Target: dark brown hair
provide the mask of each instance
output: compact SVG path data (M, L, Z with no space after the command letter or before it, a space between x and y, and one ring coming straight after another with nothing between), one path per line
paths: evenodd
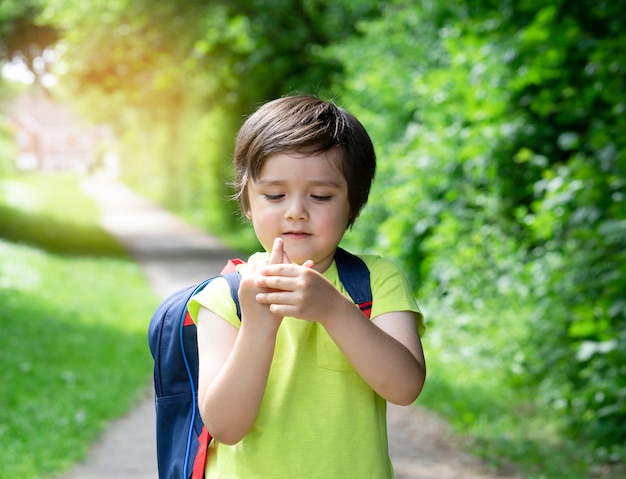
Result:
M348 227L353 224L367 200L376 169L376 159L373 144L365 128L352 114L340 107L311 95L293 95L271 101L263 105L245 121L237 136L234 157L236 197L243 213L249 209L247 186L250 179L256 180L260 174L264 162L270 155L289 152L301 155L309 155L337 151L340 169L347 183L350 212Z

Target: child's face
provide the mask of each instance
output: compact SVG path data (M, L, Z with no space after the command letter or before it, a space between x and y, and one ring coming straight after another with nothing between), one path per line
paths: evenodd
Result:
M301 264L310 259L314 261L316 270L323 272L329 267L333 260L334 253L347 227L350 211L347 182L337 166L339 158L325 153L308 156L286 153L280 153L268 157L264 163L258 178L249 182L248 191L250 209L246 213L251 220L257 237L265 249L269 252L276 236L283 239L285 251L292 262Z

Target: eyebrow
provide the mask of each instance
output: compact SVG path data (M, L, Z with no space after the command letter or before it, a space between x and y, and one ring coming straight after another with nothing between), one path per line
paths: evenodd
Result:
M311 180L307 181L307 186L324 186L337 188L341 188L342 185L337 182L333 180L327 179L318 179L316 180ZM278 179L262 179L255 181L256 184L262 186L281 186L287 183L287 181Z

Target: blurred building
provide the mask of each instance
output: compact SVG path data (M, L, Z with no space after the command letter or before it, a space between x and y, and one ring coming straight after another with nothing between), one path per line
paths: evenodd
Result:
M15 165L18 170L65 171L87 173L104 166L105 162L111 163L112 159L110 146L113 140L111 129L105 126L89 126L67 107L53 100L49 94L41 88L34 88L18 98L10 109L8 118L10 127L14 134L18 152Z

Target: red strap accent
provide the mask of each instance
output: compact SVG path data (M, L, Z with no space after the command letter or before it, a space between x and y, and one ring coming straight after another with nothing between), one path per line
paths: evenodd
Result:
M198 439L199 443L198 450L194 461L191 479L204 479L204 476L206 464L206 460L208 445L211 440L211 437L206 427L203 427L202 431Z
M231 272L235 272L236 270L236 266L237 266L244 263L244 261L240 259L230 259L224 267L221 272L221 274L229 273Z
M192 319L188 311L186 311L185 314L183 324L183 326L187 326L195 324Z
M371 316L372 301L370 301L358 305L360 309L367 318L370 318Z

